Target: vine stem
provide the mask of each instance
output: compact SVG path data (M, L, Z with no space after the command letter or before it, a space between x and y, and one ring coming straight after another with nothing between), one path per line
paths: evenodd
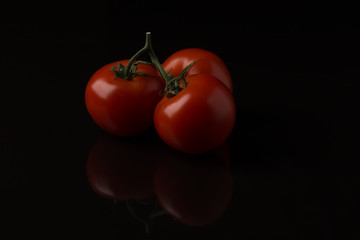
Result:
M151 34L150 32L146 32L146 43L148 43L149 50L148 53L150 57L152 63L153 63L155 67L159 72L167 84L170 81L173 76L172 76L165 71L158 59L152 47L151 40Z
M165 71L158 59L153 49L151 39L151 32L146 32L146 37L145 46L132 56L125 68L124 73L125 71L125 76L129 76L129 72L132 66L138 58L142 56L143 54L148 53L152 63L157 70L158 70L162 77L166 82L167 83L171 80L172 76Z
M163 68L156 55L152 47L151 34L150 32L146 32L146 39L144 47L134 54L130 59L126 66L126 67L119 65L119 71L114 71L116 75L126 79L131 79L133 75L139 74L144 75L146 74L138 72L132 73L137 69L132 67L136 62L142 55L146 54L150 57L152 66L154 66L164 80L166 84L164 90L159 94L163 95L167 92L166 96L169 98L175 96L187 86L187 82L186 81L185 76L187 72L190 68L197 60L187 65L181 72L178 76L174 76L168 72ZM182 85L179 83L182 82Z

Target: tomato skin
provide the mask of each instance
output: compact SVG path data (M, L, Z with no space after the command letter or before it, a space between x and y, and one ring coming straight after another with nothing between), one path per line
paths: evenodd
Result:
M158 77L136 76L129 80L123 79L118 77L114 79L114 73L109 71L111 66L115 66L119 62L115 62L104 66L94 73L88 82L85 93L85 101L88 112L99 127L111 134L119 136L134 136L142 133L153 124L153 113L156 105L160 100L159 92L164 88L164 82ZM152 66L144 64L138 64L137 71L156 76L158 75L157 70ZM128 60L118 61L126 66Z
M232 94L233 90L233 86L231 76L229 71L223 61L215 54L209 51L201 49L193 48L181 50L174 53L166 59L162 65L165 70L170 73L174 76L178 76L183 69L192 62L197 61L187 72L187 76L196 74L203 73L211 75L215 77L219 80L229 89Z
M219 146L226 141L232 130L235 123L236 111L235 103L232 95L225 86L214 77L206 74L197 74L186 77L187 85L179 94L171 98L164 97L158 104L155 110L154 117L154 123L158 134L167 144L176 149L188 153L203 153Z

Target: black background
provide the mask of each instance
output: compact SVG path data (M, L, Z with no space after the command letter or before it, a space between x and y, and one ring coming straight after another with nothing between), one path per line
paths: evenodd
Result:
M15 4L2 7L1 46L0 143L1 156L0 171L2 234L10 233L13 239L30 236L48 238L75 236L81 239L102 239L178 237L212 237L232 239L306 239L310 236L326 239L336 236L354 239L359 236L355 208L359 200L358 195L359 182L356 164L358 160L357 151L359 140L356 130L358 122L359 64L359 26L355 24L355 12L346 12L332 6L252 6L242 3L238 5L225 1L220 4L171 3L157 3L141 0L124 2L65 3L61 2ZM112 61L128 58L144 45L145 31L152 31L153 48L161 61L177 50L194 47L210 50L222 58L232 74L237 111L236 126L228 141L231 151L231 168L235 181L235 193L227 212L217 223L199 228L188 228L168 217L161 219L152 234L146 235L142 225L131 217L122 204L115 211L111 202L96 195L89 187L86 176L86 159L93 144L105 133L95 125L85 109L84 92L88 80L94 71ZM154 129L150 129L142 138L157 138Z

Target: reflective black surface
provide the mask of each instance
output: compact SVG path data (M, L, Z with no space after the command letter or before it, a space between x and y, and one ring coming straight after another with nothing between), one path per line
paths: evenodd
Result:
M243 239L329 239L333 237L351 239L359 237L356 210L359 199L357 112L359 87L358 54L359 29L355 24L317 23L290 24L286 21L245 24L236 10L226 11L230 6L210 7L207 12L199 13L200 6L190 9L159 26L148 20L160 21L173 15L169 12L161 16L167 7L149 6L148 1L134 1L123 5L113 1L109 3L80 6L46 6L49 11L37 11L35 5L30 17L25 5L18 10L22 17L14 14L2 23L1 65L5 74L1 77L0 158L0 200L1 238L9 234L11 240L29 237L48 239L75 237L81 239L188 238ZM152 128L139 137L121 138L110 136L98 128L87 113L84 102L84 92L87 81L93 72L106 63L128 57L142 47L145 31L152 31L154 48L161 62L174 51L189 47L205 48L218 54L226 63L233 77L237 114L236 125L226 144L213 152L194 156L176 152L164 144ZM124 20L131 17L134 9L142 13L129 27ZM172 31L186 27L187 31L185 35ZM127 34L117 29L122 25ZM216 13L224 17L213 18Z

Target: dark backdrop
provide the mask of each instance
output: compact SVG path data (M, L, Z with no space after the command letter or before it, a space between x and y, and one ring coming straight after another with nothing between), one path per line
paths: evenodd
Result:
M359 84L359 26L355 24L354 13L344 12L336 6L289 6L234 4L229 1L213 4L177 3L158 3L140 0L123 2L114 1L89 3L14 3L2 7L1 38L1 51L0 138L1 216L6 224L1 226L17 239L21 236L34 236L50 238L75 235L80 238L120 239L123 235L145 237L143 226L131 217L122 204L114 210L112 203L99 197L89 187L86 176L86 159L93 144L105 133L95 125L85 109L84 92L87 81L98 68L110 62L130 57L144 45L145 31L152 31L153 46L161 62L176 50L193 47L210 50L222 58L232 74L237 111L236 126L228 141L231 153L231 168L235 181L234 197L224 217L212 225L199 228L187 228L169 218L161 219L150 237L216 236L228 239L280 239L307 239L311 235L323 239L345 233L354 238L360 235L354 231L357 222L352 217L356 205L359 182L356 169L358 138L356 133ZM154 129L150 129L142 138L157 138Z

